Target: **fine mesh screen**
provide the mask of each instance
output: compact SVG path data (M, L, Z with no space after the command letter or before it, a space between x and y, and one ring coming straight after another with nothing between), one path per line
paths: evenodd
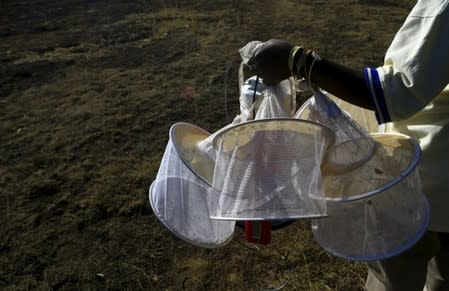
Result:
M410 248L423 234L427 226L429 218L429 209L427 201L421 190L421 186L416 167L419 159L420 152L419 147L415 141L403 135L383 134L372 134L373 138L379 143L378 150L371 160L360 168L351 173L347 173L342 176L324 176L326 195L332 194L335 201L328 200L327 204L329 217L313 221L312 227L315 238L322 247L337 256L353 260L367 261L384 259L398 254ZM343 199L348 197L354 200Z
M277 87L270 87L264 90L262 94L262 100L255 117L256 120L262 119L273 118L284 118L291 117L288 106L285 106L285 100L291 100L290 92L284 92L280 85ZM288 81L284 81L288 84L289 86Z
M295 114L296 108L295 84L293 79L287 79L274 86L267 86L263 83L263 79L256 76L252 76L245 81L241 80L242 86L240 92L240 114L234 119L233 123L238 123L254 119L279 118L291 117Z
M221 195L213 219L253 220L300 218L325 216L326 212L320 166L321 160L326 150L334 141L334 135L327 127L311 122L292 119L264 119L244 123L231 127L217 135L212 143L217 152L213 182L213 186Z
M170 139L179 157L183 162L196 176L204 181L208 184L211 185L215 160L215 153L209 151L201 146L203 142L210 140L211 135L206 131L201 128L191 124L179 122L172 126L170 130Z
M170 139L167 145L157 176L150 189L149 197L152 208L159 220L178 237L193 244L204 247L216 247L221 246L229 242L234 231L235 222L229 221L218 221L210 219L211 209L216 209L219 196L207 182L213 171L213 165L203 153L197 149L196 144L208 136L207 132L197 127L184 123L173 125L170 131ZM199 176L198 172L204 176Z
M365 198L378 194L395 184L399 183L401 180L415 169L420 159L420 149L416 142L406 136L397 134L374 134L369 135L378 145L375 152L371 158L360 167L351 171L337 173L330 171L323 170L323 181L327 200L342 201L347 201Z
M376 119L374 111L368 110L358 106L352 104L345 101L334 96L329 93L325 94L342 110L350 115L351 119L361 126L366 132L370 133L375 132L379 132L379 126Z
M350 171L362 165L370 159L376 150L377 145L365 129L352 119L350 115L342 110L322 91L314 91L314 96L304 103L295 115L295 118L304 119L318 122L327 126L336 134L336 143L329 151L327 155L326 160L323 165L326 171L338 173Z

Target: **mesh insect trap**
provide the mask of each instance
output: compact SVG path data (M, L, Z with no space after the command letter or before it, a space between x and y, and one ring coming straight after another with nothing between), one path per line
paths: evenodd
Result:
M365 112L359 114L357 107L344 105L342 109L324 92L308 84L315 94L296 112L296 80L285 80L276 86L267 86L256 76L243 80L243 64L239 75L240 93L240 113L232 123L212 134L192 124L178 123L171 127L168 142L157 176L150 188L150 203L158 219L177 236L186 241L202 247L218 247L230 242L236 224L245 226L247 241L259 243L270 243L271 229L297 219L312 219L313 236L321 246L336 256L353 260L366 261L384 259L400 253L412 246L423 235L429 220L429 206L422 192L417 167L420 156L420 146L411 138L398 134L370 134L358 122L373 129L372 115ZM251 42L240 50L244 65L261 42ZM357 122L351 116L357 116Z
M336 136L336 142L334 146L329 149L324 167L327 172L333 172L337 173L350 171L362 165L372 157L376 149L377 145L373 138L371 138L367 131L361 127L358 123L353 120L349 114L342 110L323 92L319 90L314 90L314 96L305 102L297 112L295 118L310 120L323 124L332 129Z
M426 198L422 193L420 181L417 170L417 166L420 156L420 148L416 141L404 135L394 134L379 134L370 134L378 145L374 154L369 160L355 170L343 173L323 172L323 184L325 190L329 217L313 221L312 226L314 236L317 242L325 249L337 256L348 259L360 261L367 261L384 259L398 254L406 250L416 243L425 231L429 221L429 208Z
M213 145L217 153L213 181L213 188L220 194L216 210L211 217L215 219L242 220L270 220L321 217L326 216L326 206L322 184L322 179L320 166L322 158L329 146L333 145L335 138L333 132L323 125L308 121L291 119L264 119L246 122L230 127L216 135L213 141Z
M235 221L219 221L210 219L211 211L217 208L219 193L212 188L208 181L212 181L214 162L198 145L202 140L207 139L210 134L199 127L186 123L177 123L170 128L169 140L156 178L150 187L149 196L150 203L158 219L173 233L180 238L190 243L203 247L216 247L224 245L229 242L232 237L235 225Z

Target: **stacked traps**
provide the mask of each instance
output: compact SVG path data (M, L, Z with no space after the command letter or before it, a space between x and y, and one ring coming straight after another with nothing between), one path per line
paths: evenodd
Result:
M217 209L223 209L218 204L221 192L212 187L217 153L212 144L216 136L239 123L243 123L252 118L248 113L245 104L241 104L242 112L233 122L212 135L206 131L194 125L186 123L176 123L170 128L169 139L156 179L150 187L149 196L150 203L158 219L173 233L178 237L190 243L203 247L216 247L223 246L231 240L234 231L235 221L223 221L211 219L217 213ZM286 100L291 93L289 80L285 82L280 86L274 87L271 92L277 96L272 95L269 102L264 102L266 94L266 88L260 79L258 84L255 82L256 76L247 80L241 88L241 102L254 93L249 91L258 85L257 90L259 99L256 119L262 116L275 116L284 110L275 100ZM254 103L249 106L254 108ZM281 93L282 98L278 98Z
M300 108L296 116L320 122L332 128L336 134L336 143L329 151L322 167L323 183L329 217L312 221L312 229L315 238L321 246L336 256L357 261L367 261L384 259L398 254L410 248L424 233L429 221L429 208L426 198L422 193L417 168L420 156L420 149L416 141L406 136L398 134L369 134L322 92L316 91L313 97ZM362 109L352 108L352 114L363 115Z
M282 98L266 98L266 88L260 86L262 96L255 116L245 115L212 135L192 124L176 123L170 130L169 141L157 176L150 189L150 201L154 211L163 224L181 239L202 247L215 247L224 245L231 240L236 221L275 220L324 217L313 221L312 226L314 236L321 246L337 256L354 260L375 260L390 257L405 250L421 237L428 223L429 211L427 202L421 191L417 169L420 153L419 147L414 140L402 135L368 134L321 92L315 92L315 99L307 102L298 112L297 118L277 118L279 114L290 116L291 105L285 106L288 94L283 94ZM275 97L283 91L271 91ZM249 98L250 94L241 94L240 98ZM254 98L249 108L256 108Z
M325 126L308 121L292 119L273 120L266 118L293 116L295 105L291 97L294 93L290 80L286 80L278 86L267 88L262 81L256 82L257 76L242 82L240 98L242 112L233 122L212 135L198 127L187 123L177 123L170 128L169 140L157 176L150 188L149 196L151 205L159 220L178 237L193 244L204 247L215 247L224 245L231 240L236 220L308 218L326 216L326 208L319 167L321 159L326 150L334 141L334 134ZM257 107L257 112L254 117L247 113ZM240 177L235 173L247 173ZM257 121L247 121L255 117Z
M177 123L171 127L167 146L157 176L150 188L149 198L152 207L159 220L178 237L190 243L204 247L215 247L222 246L229 242L234 231L235 221L244 220L274 220L322 217L326 215L326 207L319 166L325 152L334 142L334 134L326 126L309 121L286 118L284 119L264 119L228 125L212 135L197 126L186 123ZM257 113L267 116L273 113L268 107L260 106Z

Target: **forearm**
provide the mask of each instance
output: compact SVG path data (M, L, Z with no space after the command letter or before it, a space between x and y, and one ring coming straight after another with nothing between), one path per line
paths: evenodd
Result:
M375 110L370 97L370 92L366 85L362 71L357 71L342 65L323 59L319 60L316 60L311 71L311 81L316 84L321 88L327 91L341 99L358 106L371 110ZM310 68L313 58L307 61L306 66Z

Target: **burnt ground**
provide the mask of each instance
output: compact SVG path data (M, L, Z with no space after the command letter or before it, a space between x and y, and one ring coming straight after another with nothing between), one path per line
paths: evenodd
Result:
M148 188L156 175L171 125L179 121L191 122L211 132L229 123L226 117L238 114L238 94L237 71L240 60L238 49L250 41L280 38L318 50L321 55L355 68L380 65L385 51L413 3L409 0L250 1L166 1L162 0L114 1L60 0L13 1L3 0L0 7L0 290L106 289L151 290L254 290L285 285L284 290L360 290L365 276L365 265L335 258L323 250L312 240L309 222L298 222L274 233L272 245L257 250L243 243L243 232L238 228L232 243L219 249L202 249L177 239L156 219L148 203ZM228 100L225 107L225 86Z

